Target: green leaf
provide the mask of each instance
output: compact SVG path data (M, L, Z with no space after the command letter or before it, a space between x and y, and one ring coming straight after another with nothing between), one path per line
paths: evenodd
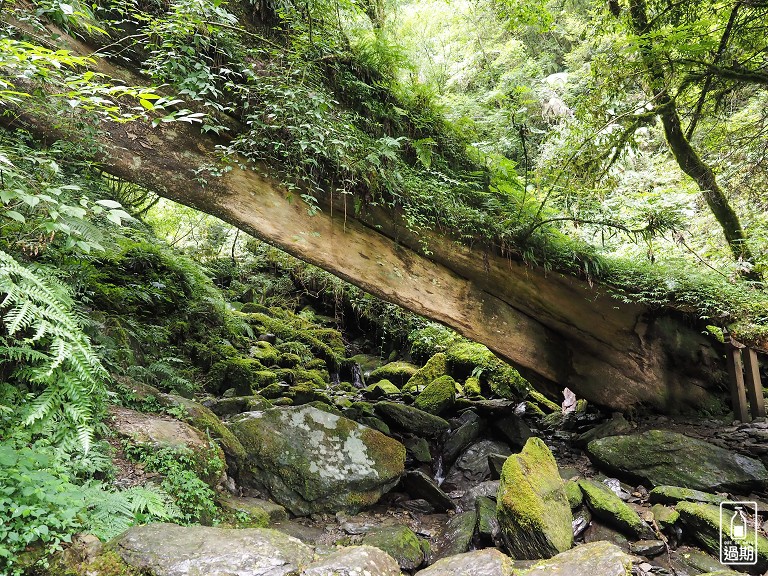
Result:
M105 199L100 200L96 200L96 204L103 206L110 209L120 209L123 207L120 203L113 200Z
M9 210L9 211L4 212L4 215L16 221L21 223L25 223L26 219L22 214L18 212L13 210Z

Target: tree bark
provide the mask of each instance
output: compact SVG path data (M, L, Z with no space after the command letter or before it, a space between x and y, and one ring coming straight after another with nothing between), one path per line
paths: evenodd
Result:
M747 243L747 239L738 217L718 183L713 171L699 156L685 135L675 102L668 90L668 80L661 64L655 60L650 50L650 40L641 38L650 31L647 15L645 0L631 0L630 5L631 22L635 32L640 38L640 52L643 63L648 75L652 96L662 121L668 145L681 169L695 181L712 213L720 225L729 248L736 260L752 261L753 257Z

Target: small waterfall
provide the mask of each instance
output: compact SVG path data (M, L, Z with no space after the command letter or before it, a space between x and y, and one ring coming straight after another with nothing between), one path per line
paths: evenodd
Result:
M442 454L437 456L435 467L435 481L439 487L445 479L445 473L443 469L443 459Z
M364 388L365 386L362 371L360 364L356 363L352 366L352 383L355 388L360 389Z

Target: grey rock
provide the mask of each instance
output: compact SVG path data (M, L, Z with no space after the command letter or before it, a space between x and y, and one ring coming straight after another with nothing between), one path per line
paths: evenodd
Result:
M487 497L495 500L497 496L500 484L500 481L496 480L482 482L466 491L464 495L461 497L458 508L463 511L474 509L476 500L480 497Z
M747 491L768 486L768 471L760 461L741 455L706 442L673 432L661 430L652 430L644 433L628 436L615 436L592 441L588 446L589 455L602 469L645 482L653 486L668 485L713 492L722 491Z
M624 576L630 573L633 558L617 547L607 542L595 542L582 545L561 553L548 560L541 561L529 569L520 572L518 576Z
M319 512L356 511L365 506L374 504L387 491L397 483L404 469L405 449L403 445L379 432L348 419L307 405L295 407L276 408L263 411L246 413L231 423L231 428L246 450L247 456L243 481L258 489L267 491L275 501L289 509L295 516Z
M481 423L477 418L461 425L450 434L444 445L443 452L444 462L448 464L453 463L460 454L465 449L478 438L481 428Z
M372 576L400 576L400 569L396 561L383 551L377 548L366 546L355 546L343 548L319 559L301 571L300 576L358 576L365 574Z
M389 424L405 431L410 432L416 435L431 438L438 437L450 428L450 424L444 419L413 407L391 402L378 402L375 406L376 412Z
M522 449L526 441L533 435L531 429L521 417L514 414L493 420L493 427L508 443L513 449L518 450Z
M417 499L422 499L427 501L437 510L441 511L454 509L455 505L452 499L428 476L422 472L417 470L408 472L403 479L403 487L409 494Z
M113 541L113 548L126 564L154 576L197 576L201 574L208 576L286 576L295 572L312 561L313 551L296 539L271 529L231 529L196 526L183 527L172 524L150 524L131 528Z
M453 489L463 489L489 479L491 475L489 459L489 454L499 454L507 456L511 454L510 448L505 444L497 441L487 440L482 440L471 445L456 461L447 474L444 484Z
M466 552L469 548L474 534L477 521L477 513L473 510L457 514L450 519L439 536L432 550L431 560L434 561Z
M663 540L640 540L635 542L630 543L630 552L634 554L650 558L660 555L666 551L666 546Z
M512 560L500 551L493 549L485 549L460 554L439 560L429 567L416 573L416 576L514 576Z

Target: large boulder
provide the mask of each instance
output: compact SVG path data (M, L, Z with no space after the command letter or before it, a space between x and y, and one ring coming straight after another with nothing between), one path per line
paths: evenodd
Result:
M355 546L342 548L320 559L301 571L301 576L400 576L400 569L396 561L390 556L380 549L369 546Z
M287 508L296 516L318 512L357 511L376 502L387 491L396 484L404 469L405 449L403 445L379 432L348 419L307 405L295 407L278 408L244 414L231 423L231 429L247 451L245 481L260 489L268 491L274 500Z
M271 529L231 529L196 526L183 527L172 524L151 524L131 528L113 541L111 546L126 564L150 576L233 576L284 576L292 574L312 561L313 550L296 539Z
M510 456L504 464L497 499L497 513L504 545L512 556L518 559L533 559L548 558L571 548L573 541L571 508L553 455L541 439L534 437L527 441L521 453Z
M559 554L552 558L538 563L529 569L520 572L515 576L625 576L631 572L633 558L614 545L603 541L587 544L581 545L571 550Z
M588 445L589 456L603 469L653 486L668 485L713 492L724 491L750 491L768 486L768 471L760 461L741 455L714 445L679 433L661 430L652 430L640 434L608 437L592 441Z
M416 576L514 576L516 573L511 559L501 552L495 549L483 549L452 556L439 560L429 567L416 573Z

